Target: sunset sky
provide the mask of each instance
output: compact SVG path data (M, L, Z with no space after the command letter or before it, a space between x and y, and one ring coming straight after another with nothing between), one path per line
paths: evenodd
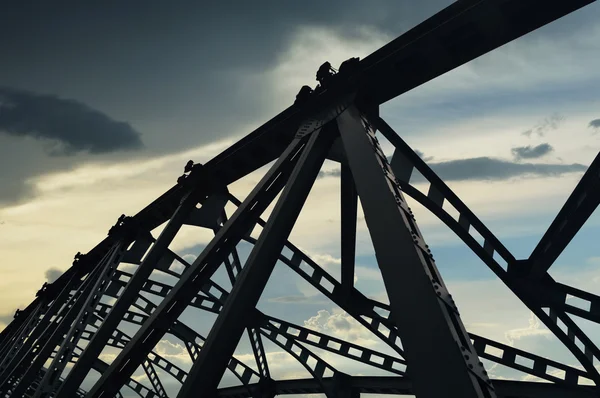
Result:
M71 265L74 254L94 248L121 214L133 215L172 186L189 159L204 163L290 105L302 84L314 85L316 68L327 59L335 66L353 56L364 57L452 2L448 0L408 1L328 1L283 2L264 0L254 7L243 1L223 1L207 6L198 3L176 6L151 1L137 6L111 2L98 6L81 3L70 7L46 4L31 9L15 1L0 5L0 271L0 330L11 321L16 309L26 307L44 282L53 280ZM382 105L381 116L404 138L519 260L528 257L600 148L600 6L597 2ZM417 221L470 332L578 367L577 360L449 229L423 207L409 200ZM278 264L258 306L265 313L387 353L385 345L283 264ZM289 239L339 279L339 179L332 171L339 166L327 160ZM549 271L557 281L600 295L600 254L596 238L600 235L600 215L596 212ZM387 300L364 219L358 220L356 287L371 298ZM192 261L210 239L210 232L186 226L170 248ZM266 344L273 378L307 377L306 371L276 345ZM385 374L358 363L325 353L321 357L340 370L353 375ZM165 338L156 349L187 370L192 362L179 342ZM268 169L262 168L229 187L242 200ZM206 335L214 314L190 314L190 325ZM498 366L488 369L492 377L534 380L527 376ZM599 325L577 320L593 341L600 341ZM254 367L247 343L242 343L235 354ZM381 136L384 151L391 156L394 148ZM224 282L223 272L214 277ZM227 375L221 383L232 384Z

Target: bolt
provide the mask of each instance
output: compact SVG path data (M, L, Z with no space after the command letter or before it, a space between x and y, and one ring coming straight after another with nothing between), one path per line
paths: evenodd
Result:
M465 360L469 360L469 355L464 355Z
M471 364L468 365L469 369L473 369L473 365Z
M464 346L462 346L460 347L463 352L467 350L466 349Z

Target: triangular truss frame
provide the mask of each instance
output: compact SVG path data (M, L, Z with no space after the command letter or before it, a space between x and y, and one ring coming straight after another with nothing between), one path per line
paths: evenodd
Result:
M120 397L125 386L141 397L168 397L159 372L165 372L182 384L177 397L273 397L280 394L323 393L328 397L353 398L363 393L414 394L421 398L448 396L474 397L590 397L598 395L600 350L574 322L572 315L600 324L600 297L553 280L547 271L600 202L600 155L596 158L529 259L519 261L379 115L379 101L348 83L333 93L315 99L301 110L275 122L295 126L292 133L272 134L273 126L259 134L253 133L205 165L189 163L177 185L133 218L122 216L103 242L84 255L78 254L72 267L53 284L45 284L31 304L0 333L0 397ZM404 195L412 197L448 226L572 353L582 366L572 367L465 331L457 307L443 281ZM396 355L379 352L262 313L255 307L278 260L290 268L385 343ZM326 158L341 164L341 275L340 282L287 239ZM360 200L390 304L367 298L353 286L358 199ZM297 359L313 378L304 380L272 380L263 344L266 338ZM213 229L215 236L191 264L168 247L184 225ZM312 346L386 371L396 376L355 377L342 373L310 350ZM167 333L182 341L194 364L188 372L156 353L155 346ZM226 186L273 159L274 164L243 202L231 194ZM549 384L489 379L480 358L529 374ZM201 335L177 318L190 306L218 315L207 337ZM257 370L232 356L244 331L249 335ZM217 388L227 368L240 380L240 387ZM409 183L415 170L431 184L426 195ZM396 148L391 161L384 155L375 132L379 132ZM227 290L210 279L223 266L233 287ZM92 369L101 375L88 393L79 387ZM254 245L249 258L242 262L236 248L241 241ZM105 346L121 350L112 364L99 357ZM177 279L172 285L150 278L156 269ZM140 326L138 331L130 336L118 327L123 320ZM575 297L589 303L588 311L570 304L566 297ZM147 384L135 380L131 375L141 367L147 376ZM268 221L260 217L279 195ZM138 266L132 274L118 267L122 262ZM456 219L443 208L446 201L460 214ZM165 221L166 225L157 239L150 232ZM224 209L227 203L238 207L229 219ZM263 228L258 240L250 235L256 224ZM160 298L159 305L148 299L143 292ZM522 365L518 358L529 360L531 366ZM561 378L550 369L564 371Z

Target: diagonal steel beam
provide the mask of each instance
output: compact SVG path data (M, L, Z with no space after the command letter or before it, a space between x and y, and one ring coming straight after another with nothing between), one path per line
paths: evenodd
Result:
M493 234L456 195L394 131L382 118L374 117L375 125L396 149L392 162L392 167L402 190L426 207L450 228L498 277L554 334L573 354L580 362L597 385L600 385L600 375L593 362L600 360L600 350L568 316L564 305L556 303L554 292L539 289L540 281L533 284L528 271L527 261L517 261L514 257ZM417 169L431 184L429 192L425 195L410 185L409 180L413 168ZM459 213L458 221L443 208L444 201L448 201ZM478 242L471 231L475 231L483 238L483 242ZM583 348L574 343L575 338L582 342ZM548 274L541 282L552 281ZM559 320L564 324L559 326Z
M298 342L311 345L347 358L351 359L400 375L404 375L405 361L383 353L318 332L294 324L274 317L259 314L257 317L263 328L271 333L277 333Z
M21 385L17 386L17 390L24 387L29 388L30 383L37 377L43 364L56 346L77 314L78 309L82 304L82 300L77 300L81 297L85 297L93 286L94 280L100 275L100 270L106 266L106 261L116 249L115 244L94 267L92 272L82 281L83 275L71 274L71 279L63 288L57 299L53 301L41 320L32 331L13 358L4 364L4 370L0 378L0 391L6 391L11 381L17 378L21 380ZM70 292L75 289L73 294Z
M62 346L57 355L52 362L51 372L45 372L40 383L53 383L55 378L59 377L62 370L59 363L65 353L64 347L69 347L70 340L79 326L78 319L86 314L86 306L93 300L99 289L103 287L102 283L104 279L116 266L114 260L121 256L123 252L122 245L117 244L109 254L98 264L94 270L85 280L78 291L74 294L69 304L69 309L61 320L51 325L44 333L38 344L22 359L28 369L22 374L19 384L11 393L18 398L27 392L57 345ZM67 341L63 338L67 335ZM18 367L13 370L18 371ZM43 392L43 387L39 393Z
M271 378L265 351L261 337L258 329L248 326L246 330L252 349L256 365L262 378L268 381L266 384L270 384ZM224 263L231 285L234 286L236 281L237 276L241 273L243 267L240 260L237 248L234 248L230 256L226 258ZM228 219L225 210L222 210L222 217L224 223ZM218 232L219 226L214 229L215 234ZM209 295L212 299L217 297ZM221 306L225 302L220 302ZM261 397L266 398L266 394ZM220 307L217 312L218 314L220 311ZM210 293L210 289L208 289L208 293ZM269 398L273 398L270 395Z
M529 257L530 273L533 278L542 278L596 209L600 203L600 152L594 160L538 244Z
M552 382L576 385L578 378L589 379L588 374L583 371L506 345L474 334L469 334L477 353L483 358ZM405 362L392 357L388 358L383 354L376 352L363 352L364 348L354 346L338 339L315 332L276 318L266 316L258 312L256 318L257 322L263 322L269 319L279 331L302 342L317 346L343 356L361 361L376 367L381 364L363 360L370 356L385 358L382 369L402 374L401 367ZM369 311L366 310L367 306L357 301L359 292L355 293L352 301L348 303L350 307L362 309L354 316L358 320L362 320L366 316L375 317L374 319L384 324L392 331L397 328L389 318L390 310L389 305L373 301ZM318 267L320 274L333 284L333 291L341 290L341 285L315 264L313 267ZM516 362L517 356L532 360L533 366L529 368ZM565 372L565 377L562 379L550 373L551 367ZM566 292L577 296L575 289L562 285ZM491 347L500 352L499 356L486 351L487 347ZM306 280L318 289L321 285L315 283L310 277ZM322 292L333 301L337 303L336 296L328 296L326 291ZM326 344L330 341L339 346L335 349ZM395 364L394 360L399 362L397 366L386 366L386 362ZM284 262L290 261L281 254L280 260ZM296 255L297 248L291 246L290 250ZM235 197L231 197L234 204L240 203ZM586 293L583 297L588 298L593 295ZM223 298L211 297L222 302ZM355 355L350 354L350 349L354 349ZM577 291L582 294L586 292ZM288 248L292 244L288 243Z
M209 396L215 393L228 359L232 356L241 336L243 329L250 323L249 318L252 314L276 263L282 248L300 212L335 137L333 130L326 126L313 132L289 179L287 184L265 227L257 244L252 251L223 308L208 336L207 342L190 371L190 377L179 392L178 397L190 397L194 395Z
M93 310L99 302L110 282L110 280L123 256L127 253L127 248L126 244L122 243L115 250L115 252L108 258L105 266L99 270L99 276L90 289L90 292L87 297L83 296L79 298L83 303L72 325L60 343L60 347L54 359L50 364L32 398L47 398L57 389L60 376L69 362L80 337L82 333L90 322Z
M123 292L118 298L115 304L95 335L93 340L89 343L79 359L66 378L59 391L59 395L70 396L80 385L89 371L94 360L100 353L124 314L129 308L137 297L139 291L167 250L169 245L196 206L204 197L206 178L202 168L191 171L188 183L192 186L178 208L174 212L170 220L131 279Z
M26 329L28 324L35 318L35 314L41 310L42 304L42 298L38 297L24 310L18 310L16 311L12 321L0 332L0 358L4 358L5 352L10 347L11 347L22 331Z
M30 350L54 319L52 318L55 316L59 318L64 315L66 303L71 299L71 290L78 288L81 283L81 276L72 275L70 280L63 288L58 296L54 299L46 310L41 320L37 321L35 327L27 336L24 342L18 348L16 352L10 357L5 358L2 362L0 368L0 385L6 381L9 372L14 371L25 355Z
M110 397L135 370L141 361L156 344L168 329L183 312L197 292L212 275L230 251L239 241L244 233L254 224L256 219L269 205L282 188L297 161L306 141L304 137L300 137L291 144L248 197L244 203L213 239L182 277L166 298L162 302L146 323L138 331L130 343L126 346L107 371L89 392L89 398Z
M485 374L459 317L457 309L446 288L402 194L385 156L381 150L372 129L364 125L362 116L356 107L350 107L337 120L347 158L353 174L378 263L392 308L391 316L402 339L406 359L408 363L416 394L423 398L433 398L447 395L478 398L495 396L491 383ZM432 361L428 359L433 351L445 361ZM431 384L432 375L437 382Z
M32 332L40 322L40 318L48 308L49 304L44 301L36 300L34 302L36 307L31 307L29 313L19 313L17 317L22 316L23 318L17 324L15 321L15 329L11 336L0 351L0 370L3 369L5 363L11 361L22 347L24 343L29 337Z
M324 380L327 374L334 377L340 377L341 373L336 369L294 339L279 333L277 329L270 325L264 330L260 332L274 343L287 352L299 362L321 386L327 398L336 398L337 396L335 389L325 384Z

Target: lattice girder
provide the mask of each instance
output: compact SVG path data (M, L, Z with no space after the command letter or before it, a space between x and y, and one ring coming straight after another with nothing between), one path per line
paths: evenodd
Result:
M163 370L181 384L179 398L195 396L264 397L295 393L325 393L329 398L355 398L361 393L418 394L419 398L431 398L450 393L471 397L513 397L598 396L598 387L581 385L582 380L600 383L600 375L594 365L600 358L600 350L572 319L573 315L592 322L600 323L600 297L551 279L547 270L600 203L599 154L528 260L517 260L458 197L376 113L380 104L506 43L593 2L589 0L574 0L557 2L488 0L457 2L363 60L353 76L339 76L339 83L302 105L293 106L204 165L189 163L178 184L134 217L121 217L106 239L84 256L78 256L73 266L54 283L42 287L36 298L0 335L0 394L41 397L84 396L91 398L121 397L125 385L141 397L168 397L168 389L155 369ZM584 369L569 366L466 332L460 320L459 310L437 270L432 256L402 195L410 195L447 225L511 290L577 358ZM385 354L257 311L256 304L276 262L281 261L392 349L396 355ZM340 283L287 239L325 157L341 163L341 279ZM368 298L353 286L358 198L363 208L390 303L384 304ZM298 360L314 379L310 380L272 380L263 339L268 339ZM184 225L214 230L216 236L192 265L168 247ZM357 377L346 375L310 350L312 346L396 375L389 377ZM153 348L166 333L182 341L193 363L189 373L161 356ZM547 384L488 380L479 357L551 382ZM277 158L273 167L243 202L230 195L227 186ZM206 339L178 318L188 306L218 315ZM247 331L257 371L232 355L243 331ZM412 170L418 170L431 185L426 195L410 184ZM375 134L377 128L396 149L390 163L384 155ZM242 386L216 389L225 368L231 370ZM210 279L220 266L224 269L233 287L229 292ZM88 394L79 387L90 370L102 373ZM109 365L98 358L106 346L121 350L115 361ZM409 289L428 316L404 305L404 295ZM444 357L446 369L424 356L427 344ZM252 253L243 264L236 247L242 241L252 243ZM259 217L282 190L276 207L268 221ZM140 327L131 337L117 326L124 320ZM177 279L173 285L151 278L157 270ZM150 387L131 378L136 369L143 369ZM585 310L566 301L570 295L589 305ZM248 234L257 223L264 228L258 240ZM457 220L444 210L445 201L460 213ZM229 201L238 208L229 220L224 208ZM116 268L119 262L138 265L134 272ZM149 232L166 221L166 226L156 240ZM170 267L174 260L185 267L180 273ZM562 378L550 373L550 367L566 372ZM520 364L516 358L530 359L531 368ZM145 297L148 293L161 300L157 305ZM69 363L74 364L64 379L60 377ZM472 231L484 238L478 243ZM284 246L291 256L281 253Z

